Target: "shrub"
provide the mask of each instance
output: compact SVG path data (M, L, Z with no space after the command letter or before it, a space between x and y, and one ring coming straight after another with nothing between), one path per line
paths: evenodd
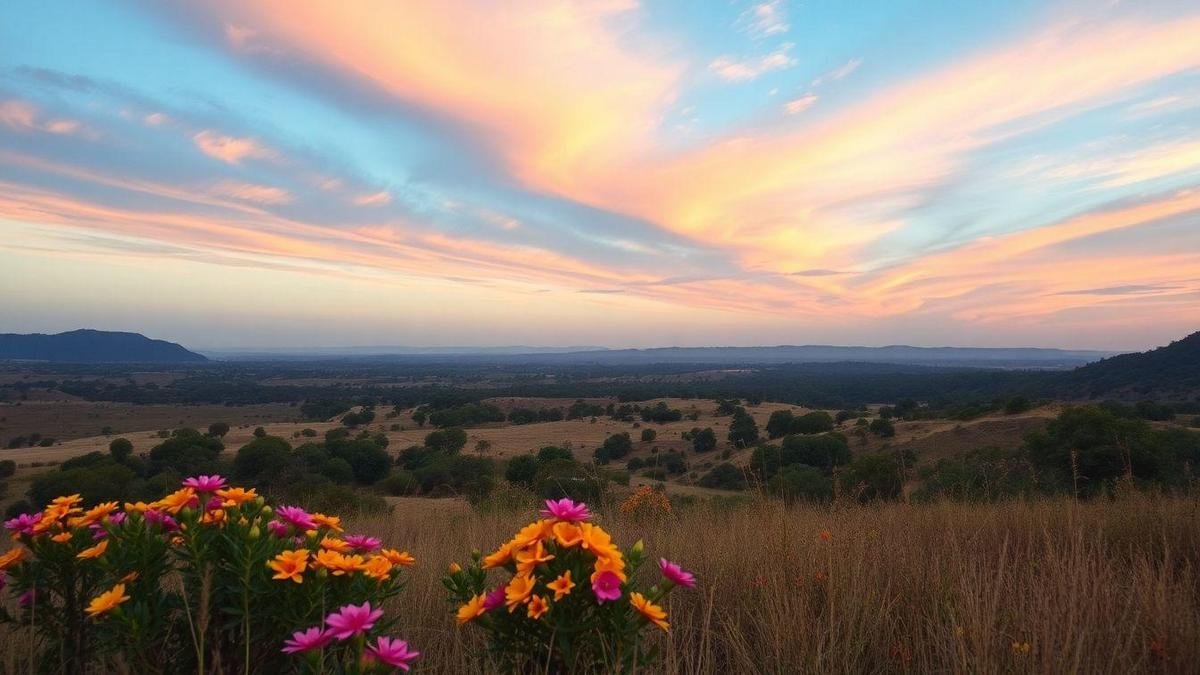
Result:
M730 425L728 435L728 440L738 447L747 447L753 444L758 438L758 430L757 425L753 418L743 408L739 408L734 413Z
M885 418L881 417L870 422L869 429L873 433L881 437L887 438L895 436L895 428L892 422Z
M835 425L834 420L829 414L823 411L814 411L804 415L796 417L792 421L788 431L789 434L817 434L832 431Z
M479 457L456 455L442 455L413 472L425 495L461 495L473 500L485 497L495 486L494 466L491 459Z
M768 481L768 488L771 493L781 497L787 502L802 501L826 501L832 498L832 481L818 468L801 464L794 464L785 468Z
M305 428L300 431L301 436L309 438L317 437L317 431L311 428Z
M413 473L405 470L400 470L392 473L377 483L376 488L385 493L394 496L407 496L416 494L419 490L420 486L416 478Z
M494 422L502 422L506 419L503 411L495 405L483 403L468 403L452 408L434 411L428 415L429 422L437 427L465 427Z
M237 451L233 465L233 476L238 479L255 485L268 484L279 481L292 461L292 448L286 440L280 437L268 436L252 440Z
M332 457L343 459L351 467L354 479L361 485L370 485L385 477L391 469L392 461L390 456L375 440L367 438L361 438L352 440L345 439L326 444L327 450Z
M112 458L119 463L124 463L132 453L133 449L132 443L128 439L122 438L117 438L110 442L109 447L109 451Z
M897 499L901 494L903 483L902 467L897 456L892 453L871 453L858 456L842 475L843 487L851 494L855 495L862 502Z
M642 409L640 413L641 419L646 422L652 422L660 424L682 420L682 412L677 409L672 409L668 407L666 403L660 401L654 405Z
M641 430L640 439L643 442L652 442L656 439L657 435L656 430L649 428Z
M610 435L603 443L601 447L609 459L621 459L628 455L633 449L631 438L629 432L621 432L621 433Z
M547 499L569 498L596 502L600 501L606 491L606 481L603 475L591 468L573 461L558 459L546 463L540 467L534 481L534 491L540 496Z
M129 468L107 459L103 462L83 467L54 471L38 475L33 479L29 492L30 500L35 503L46 503L58 495L69 494L79 494L87 502L103 502L123 500L139 493L136 489L138 476Z
M511 459L506 463L505 474L505 479L514 484L531 488L539 468L539 462L533 455L520 455Z
M7 478L13 476L16 470L16 462L13 460L0 460L0 478Z
M347 484L355 481L355 476L353 468L343 457L332 457L323 462L317 469L321 475L338 484Z
M725 462L714 467L699 480L699 484L704 487L729 490L741 490L745 488L745 478L742 471L731 463Z
M654 625L667 630L667 614L657 603L677 585L694 586L694 577L671 562L659 563L665 582L639 593L632 581L645 556L640 543L621 552L606 531L591 522L586 506L566 500L548 503L545 518L525 527L512 539L486 558L476 553L468 567L454 569L443 579L453 602L459 603L457 621L479 626L486 634L490 652L503 672L652 672L662 668L656 649L649 649L641 631ZM512 577L493 589L487 586L488 569L500 567ZM564 627L596 626L589 630L563 630Z
M544 463L557 459L574 460L574 457L570 450L562 447L554 446L544 446L539 451L537 455L537 462Z
M465 445L467 441L467 433L461 428L453 427L432 432L426 435L425 440L425 446L438 450L451 453L458 453Z
M181 428L172 432L168 438L151 449L148 454L152 473L158 473L170 469L182 474L213 472L217 458L224 448L220 440L189 428Z
M209 425L208 430L209 435L220 438L226 435L229 431L230 427L227 423L221 422L217 422Z
M1004 410L1005 414L1011 415L1018 414L1029 411L1032 407L1029 399L1023 396L1015 396L1008 399L1005 403Z
M695 428L690 431L690 439L692 443L694 452L701 453L708 452L716 448L718 440L715 433L711 427L701 429Z

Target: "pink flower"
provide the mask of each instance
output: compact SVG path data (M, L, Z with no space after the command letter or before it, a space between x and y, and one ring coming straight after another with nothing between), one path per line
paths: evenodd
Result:
M591 516L586 504L581 502L577 503L568 498L563 498L556 501L549 499L545 501L546 508L539 512L541 516L552 517L560 521L575 522L587 521Z
M118 512L113 514L108 517L108 522L115 525L119 525L124 523L127 517L125 512Z
M488 611L505 604L506 592L507 585L501 585L486 595L483 604L484 609Z
M374 551L380 548L382 541L378 538L365 535L346 535L343 539L354 551L362 553Z
M369 645L363 658L382 662L405 671L410 670L410 662L416 659L420 653L410 650L406 641L387 637L379 637L373 645Z
M288 506L280 506L276 512L279 518L299 530L305 531L317 529L317 526L309 513L300 507Z
M288 526L282 522L277 520L273 520L268 522L266 527L271 534L277 538L283 538L287 536L288 530Z
M161 511L154 509L148 509L143 515L146 522L152 525L160 525L166 531L173 531L179 528L178 523L173 517Z
M90 531L92 532L92 537L95 542L105 538L107 535L107 531L102 525L95 523L88 526Z
M595 577L592 584L593 592L599 603L618 599L621 595L620 587L621 583L620 577L615 573L606 569Z
M693 588L696 583L695 575L690 572L683 570L681 566L675 563L670 562L664 558L660 558L659 563L659 567L662 574L665 578L674 584L688 588Z
M217 475L198 475L200 476L191 477L183 481L182 485L185 487L190 487L194 489L198 492L206 492L210 493L222 488L226 487L227 483L224 477Z
M206 511L211 511L220 510L223 506L223 501L220 497L212 496L208 501L205 506Z
M7 583L7 574L3 572L0 572L0 590L2 590L6 587Z
M336 612L332 613L326 617L325 621L331 635L338 640L343 640L371 629L376 621L383 615L383 610L372 609L370 602L366 602L358 606L351 604L344 606Z
M21 535L32 535L34 526L42 519L42 512L35 513L24 513L4 522L4 527L11 532Z
M305 630L294 632L291 638L285 641L282 653L291 654L319 649L324 647L331 642L333 638L331 634L320 626L316 626Z
M35 591L31 589L21 594L18 598L18 606L24 608L31 606L35 599Z

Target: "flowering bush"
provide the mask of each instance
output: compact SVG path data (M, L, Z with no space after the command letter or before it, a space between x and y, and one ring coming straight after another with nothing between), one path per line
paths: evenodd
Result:
M673 513L670 501L664 493L648 485L643 485L635 490L619 504L618 509L622 515L633 518L654 518L668 516Z
M652 663L658 652L643 639L644 628L670 629L661 601L675 586L694 587L696 578L671 561L658 561L663 581L645 590L636 590L630 580L645 559L641 541L624 551L618 549L607 532L592 522L587 505L565 499L547 500L543 518L522 528L513 538L486 557L476 551L468 568L453 566L443 582L450 591L452 600L460 605L456 617L460 625L472 623L486 631L491 653L498 667L507 671L529 669L548 672L614 670L623 672ZM510 575L503 583L489 588L487 578L489 569L502 569Z
M284 670L354 672L405 669L417 655L405 642L384 635L394 621L377 608L401 590L400 569L415 562L409 554L383 547L376 537L342 535L341 519L285 505L273 510L254 490L228 486L220 476L198 476L185 481L180 489L153 503L101 503L85 510L78 495L55 498L42 512L19 515L4 524L18 545L0 556L0 587L7 583L19 598L15 614L0 608L0 619L30 632L37 653L29 656L48 669L71 672L124 670L135 672L278 672Z

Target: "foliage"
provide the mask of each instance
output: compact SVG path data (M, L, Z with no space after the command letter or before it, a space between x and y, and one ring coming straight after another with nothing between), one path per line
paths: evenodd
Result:
M466 427L495 422L503 422L506 418L502 410L495 405L483 403L468 403L450 408L435 410L428 415L429 422L437 427Z
M843 489L862 502L897 499L901 494L904 479L900 459L894 452L865 453L855 458L841 475Z
M800 501L829 501L833 496L832 480L818 468L802 464L791 464L773 476L767 484L769 491L789 502Z
M584 465L573 460L561 459L554 459L540 465L534 480L534 492L540 496L549 499L568 498L598 502L606 495L608 481L606 475L589 466Z
M728 440L738 447L747 447L755 443L758 438L758 427L753 417L746 412L744 408L737 408L733 414L728 433Z
M646 422L652 422L660 424L682 420L682 412L677 409L672 409L664 402L661 401L653 405L642 409L640 413L641 419Z
M112 458L119 463L124 463L132 453L133 449L133 445L128 439L122 438L116 438L109 443L109 451Z
M426 447L450 453L458 453L465 445L467 441L467 434L462 428L452 427L432 432L426 435L424 442Z
M699 479L698 484L704 487L728 490L741 490L746 488L745 476L742 470L728 462L724 462L714 467L707 473Z

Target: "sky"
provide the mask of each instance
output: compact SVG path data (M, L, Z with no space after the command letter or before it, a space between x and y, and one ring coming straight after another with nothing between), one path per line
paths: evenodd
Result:
M134 331L200 348L408 345L684 346L794 344L1040 346L1125 350L1160 345L1200 329L1200 4L1087 0L662 2L629 0L428 1L380 2L38 0L0 5L0 332L53 332L83 327Z

